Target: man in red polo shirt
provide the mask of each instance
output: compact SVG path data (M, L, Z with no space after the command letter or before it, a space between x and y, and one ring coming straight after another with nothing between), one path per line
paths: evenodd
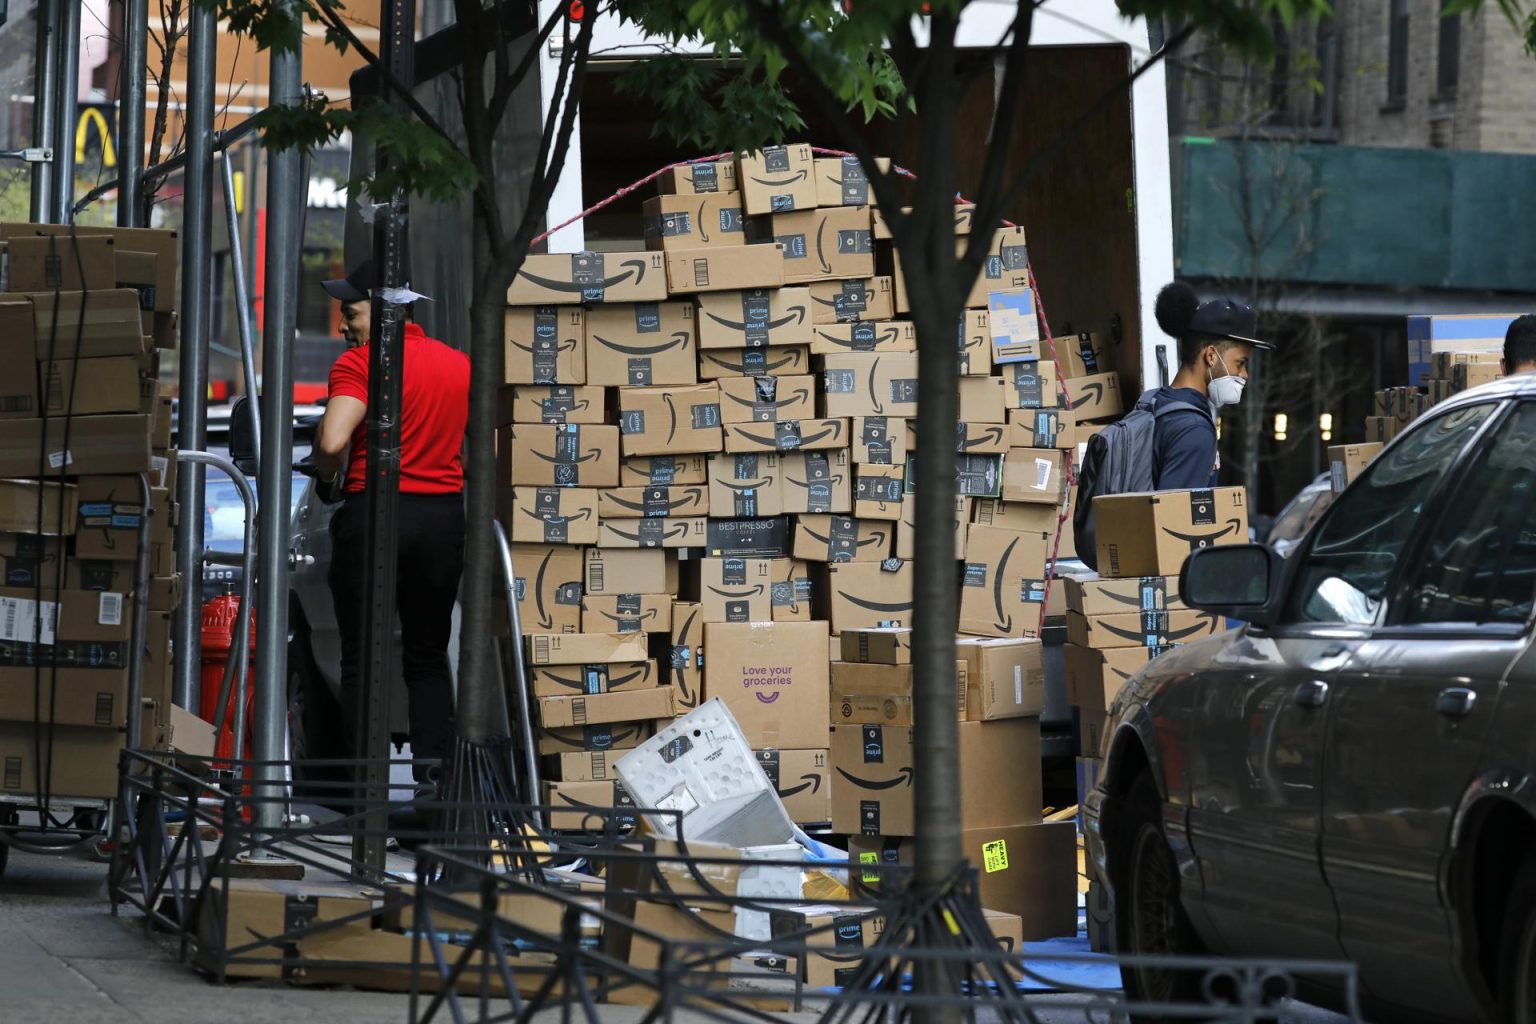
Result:
M397 607L402 637L401 670L407 689L411 750L416 759L438 762L448 753L454 732L452 678L447 654L463 563L464 531L462 450L468 412L470 361L465 354L425 335L417 323L405 323L400 422ZM369 392L370 293L375 283L371 260L359 266L344 279L325 281L322 287L342 304L342 332L348 347L331 368L328 401L312 458L321 486L340 484L343 498L330 523L333 551L329 579L341 640L341 697L354 733L346 739L355 751L362 719L359 688L365 576L366 415ZM418 783L427 781L428 772L418 769Z

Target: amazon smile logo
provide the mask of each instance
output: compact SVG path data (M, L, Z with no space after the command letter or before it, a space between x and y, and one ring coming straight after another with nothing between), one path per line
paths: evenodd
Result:
M787 315L777 320L764 321L760 323L752 323L731 321L713 313L707 314L713 322L732 331L743 333L760 330L773 331L793 323L803 324L806 317L806 311L804 307L797 306Z
M829 334L823 331L817 331L818 336L827 343L851 350L866 350L884 344L896 341L899 337L900 331L896 328L890 328L873 333L872 337L860 339L856 338L844 338Z
M602 456L602 449L594 448L584 455L578 455L574 463L584 463L594 461ZM535 450L533 454L545 462L553 464L570 464L567 460L558 456L546 454Z
M603 523L605 528L620 537L638 544L655 545L657 539L647 536L642 542L642 533L638 530L632 533L621 530L611 522ZM661 541L678 539L686 535L688 531L687 523L679 523L674 531L662 530L660 537Z
M550 352L560 353L574 351L578 345L575 339L571 339L569 345L562 342L558 342L552 345L525 345L514 340L510 343L517 349L532 354L546 354Z
M773 179L753 177L749 179L756 184L772 189L784 188L805 180L807 176L807 171L803 169L785 178Z
M809 789L813 795L818 792L822 783L822 777L818 774L806 774L801 776L802 784L788 789L777 790L779 797L785 800Z
M838 596L851 604L870 611L895 613L910 612L914 606L912 601L889 603L877 602L853 595L845 591L839 591Z
M835 439L841 435L841 425L835 423L828 428L814 434L802 434L799 439L799 447L806 447L829 437ZM779 448L778 438L774 436L766 436L752 433L744 429L739 429L735 432L742 438L770 448Z
M893 789L903 785L910 789L913 783L913 769L909 767L902 767L896 777L883 780L871 780L858 777L839 767L837 772L848 781L862 789L874 791L881 791Z
M548 631L553 629L553 620L545 607L544 600L544 585L545 577L554 555L554 550L550 549L545 555L539 566L536 576L535 589L536 603L541 629Z
M717 480L716 485L741 495L769 486L772 482L772 477L749 483L738 483L722 480Z
M691 489L684 492L685 497L675 500L668 501L663 507L670 513L689 506L701 504L701 492ZM623 508L635 511L650 511L658 507L651 503L635 502L619 498L611 494L606 496L608 501Z
M647 662L643 668L622 676L609 676L604 692L612 692L637 681L648 682L651 674L651 665ZM546 669L542 677L561 686L582 692L587 689L585 676L571 677L558 675ZM655 615L654 608L646 617Z
M1181 533L1165 527L1164 533L1188 544L1192 550L1210 546L1222 538L1232 534L1239 530L1243 524L1241 519L1234 518L1229 520L1224 528L1215 532L1199 534L1189 534Z
M769 402L762 402L746 399L734 394L727 394L726 397L743 406L753 408L770 407L776 410L783 409L791 405L809 403L810 393L807 389L801 388L790 393L790 397Z
M765 361L761 367L754 366L749 368L745 362L733 363L711 353L705 353L708 360L720 368L744 375L751 373L757 373L764 370L770 371L793 365L798 366L800 362L799 356L793 353L771 363Z
M886 541L885 530L875 529L867 539L855 539L855 547L863 547L873 544L884 544ZM819 534L807 527L801 522L800 527L815 541L829 545L833 543L833 537Z
M1001 557L996 571L993 585L996 616L995 625L1005 633L1012 633L1012 620L1011 613L1005 614L1002 595L1003 591L1004 576L1008 562L1019 541L1015 538L1009 542Z
M974 439L968 438L963 439L958 449L964 451L973 448L987 445L994 446L1000 444L1003 438L1003 427L988 427L980 437Z
M1105 385L1101 382L1094 382L1081 387L1078 398L1073 402L1071 407L1075 410L1090 404L1098 404L1103 400L1105 392Z
M598 343L618 353L635 356L654 356L676 348L687 348L691 340L691 335L685 331L674 332L670 341L652 345L624 345L596 335L592 336Z
M728 600L741 600L760 595L764 592L764 586L760 584L753 587L739 591L727 591L710 585L708 589L716 595Z
M560 280L542 277L523 270L519 270L519 277L533 284L546 289L559 292L584 293L592 291L606 291L632 278L637 285L643 281L647 268L645 260L629 260L621 263L621 267L628 268L624 272L597 282L584 282L577 280Z
M551 524L556 526L568 523L589 520L592 515L591 509L583 509L578 512L570 514L545 513L524 508L519 511L534 520Z

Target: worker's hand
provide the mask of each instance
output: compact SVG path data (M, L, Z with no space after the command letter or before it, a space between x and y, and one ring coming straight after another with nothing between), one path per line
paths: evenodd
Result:
M343 498L342 485L346 474L339 472L327 479L321 477L311 455L295 463L293 469L316 480L316 493L323 502L330 504L339 502Z

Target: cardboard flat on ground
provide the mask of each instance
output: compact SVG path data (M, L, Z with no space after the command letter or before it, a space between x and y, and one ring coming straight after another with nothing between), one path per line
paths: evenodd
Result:
M662 253L636 252L580 252L568 254L529 255L508 292L507 305L512 306L641 302L660 302L668 297L666 266Z
M1247 501L1243 487L1222 487L1213 489L1105 496L1093 499L1099 571L1105 577L1178 576L1190 552L1215 545L1247 543L1248 537Z
M828 666L826 652L827 623L815 621L741 624L710 623L705 626L707 657L704 668L705 698L720 698L732 712L753 748L820 749L827 746Z

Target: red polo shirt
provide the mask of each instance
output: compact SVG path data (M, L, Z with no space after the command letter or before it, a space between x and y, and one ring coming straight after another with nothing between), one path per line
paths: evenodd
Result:
M447 494L463 490L462 447L467 421L471 362L465 354L427 336L416 323L405 324L400 427L400 493ZM369 344L345 351L334 363L329 380L329 397L352 397L366 405L369 399ZM350 460L343 490L347 493L361 493L366 487L366 422L353 433Z

